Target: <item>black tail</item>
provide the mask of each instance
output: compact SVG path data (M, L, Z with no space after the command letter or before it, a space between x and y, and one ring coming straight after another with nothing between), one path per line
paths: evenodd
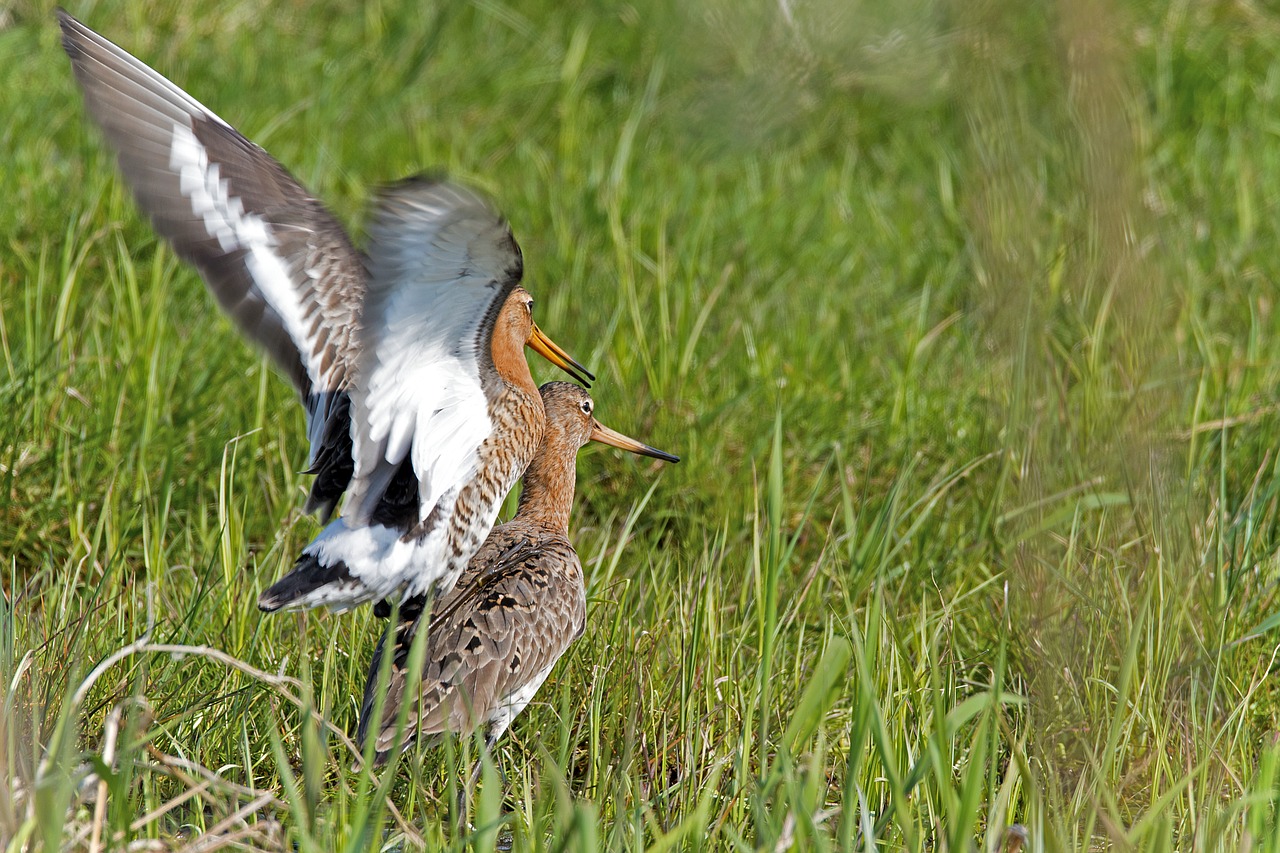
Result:
M384 631L380 637L373 656L364 691L357 732L356 743L363 750L370 735L377 732L381 727L383 714L379 714L379 719L372 720L376 702L376 685L384 649L386 645L388 631ZM389 752L375 752L373 758L374 766L382 766L389 756ZM387 686L389 692L397 678L394 663Z
M413 641L418 629L427 625L421 618L425 611L429 616L430 598L423 596L408 600L401 608L393 625L387 625L382 632L371 661L361 705L356 741L363 751L369 738L378 739L388 726L393 726L403 704L411 699L405 695L408 677L407 667ZM388 680L383 695L379 697L377 687L384 654L392 655ZM384 765L391 755L393 749L375 750L373 760L375 766ZM416 731L411 723L399 747L402 751L416 740Z
M308 513L318 511L322 522L327 523L341 497L350 484L354 470L350 432L350 400L345 392L334 398L324 426L319 448L314 448L314 462L306 472L315 475L305 508ZM313 417L319 417L325 405L324 397L313 395L308 401L308 409L316 411Z
M342 561L328 566L322 565L314 555L304 553L299 558L290 572L261 594L258 600L258 607L265 612L273 612L296 602L320 588L330 585L353 586L359 584Z

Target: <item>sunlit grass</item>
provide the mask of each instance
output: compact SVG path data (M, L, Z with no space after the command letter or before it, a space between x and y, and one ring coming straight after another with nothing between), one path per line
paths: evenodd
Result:
M5 596L0 614L0 842L8 849L167 849L197 840L272 850L408 849L995 850L1022 823L1032 850L1280 850L1280 697L1271 675L1280 646L1280 507L1277 201L1280 197L1280 17L1255 4L1061 3L637 3L582 9L551 3L241 3L206 9L171 2L73 5L69 10L160 69L280 158L357 232L372 188L416 170L443 167L494 195L520 239L541 325L601 375L594 392L603 421L684 457L670 468L594 448L581 454L573 532L588 579L588 628L495 752L460 830L453 797L477 746L469 741L419 747L378 776L352 769L358 700L380 625L367 613L262 616L253 603L318 528L300 512L307 484L301 413L288 388L221 318L200 283L141 222L75 92L50 7L22 1L0 16L0 545Z

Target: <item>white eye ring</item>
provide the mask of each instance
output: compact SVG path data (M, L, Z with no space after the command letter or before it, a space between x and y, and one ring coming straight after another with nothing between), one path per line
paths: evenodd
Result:
M588 415L592 413L593 407L592 402L588 400L581 402L581 410Z

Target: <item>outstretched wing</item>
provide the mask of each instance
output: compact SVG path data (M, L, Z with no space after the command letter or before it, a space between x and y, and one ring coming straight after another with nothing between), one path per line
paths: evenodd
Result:
M246 335L261 345L296 385L308 409L308 433L313 463L320 457L330 415L345 418L345 392L355 365L354 338L365 290L361 259L338 222L277 161L170 81L59 9L63 41L90 113L118 154L120 166L140 206L180 256L198 268L213 295ZM346 441L341 426L331 426L329 441Z
M383 192L369 226L367 296L360 335L359 377L351 392L355 473L343 518L350 524L381 523L406 529L425 520L440 501L449 511L460 487L473 477L479 466L479 449L495 430L488 409L494 380L491 343L496 316L522 276L521 253L505 221L477 195L454 184L414 177Z
M373 735L379 760L384 760L394 744L396 718L404 701L411 702L404 745L418 737L447 732L468 732L487 722L497 735L523 709L557 660L581 633L585 622L585 600L580 573L569 570L578 560L568 542L532 544L526 541L509 548L491 565L471 576L471 584L460 584L440 600L430 620L423 675L417 695L406 696L407 667L416 625L404 623L396 633L390 676L379 722L372 720L378 671L385 648L379 644L367 681L360 722L360 740Z
M500 500L528 461L526 455L480 452L495 430L489 403L501 388L491 349L495 321L522 273L521 254L505 222L477 194L445 182L416 177L385 190L371 215L366 278L367 293L357 345L360 357L349 397L354 471L343 512L304 551L291 572L263 593L258 605L265 610L327 606L338 609L403 593L413 596L452 585L492 527Z

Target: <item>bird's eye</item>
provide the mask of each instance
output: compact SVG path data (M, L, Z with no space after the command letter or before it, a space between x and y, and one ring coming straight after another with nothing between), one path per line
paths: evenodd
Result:
M532 298L526 302L526 308L530 316L532 316L533 302Z
M584 413L588 415L592 413L593 407L592 401L586 400L581 403L581 409Z

